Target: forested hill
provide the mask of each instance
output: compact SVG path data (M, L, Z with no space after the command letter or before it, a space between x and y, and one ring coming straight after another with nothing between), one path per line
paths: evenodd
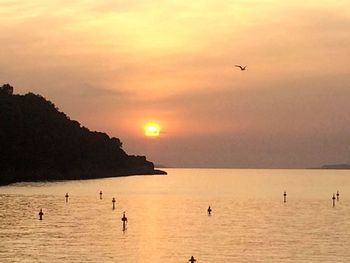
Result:
M155 170L152 162L147 161L144 156L129 156L123 151L121 141L117 138L110 138L107 134L99 132L93 132L82 126L76 121L70 120L68 116L58 110L53 103L38 95L31 93L24 95L13 95L13 87L5 83L0 89L0 184L6 184L24 181L80 179L139 174L152 174L161 173L161 171Z

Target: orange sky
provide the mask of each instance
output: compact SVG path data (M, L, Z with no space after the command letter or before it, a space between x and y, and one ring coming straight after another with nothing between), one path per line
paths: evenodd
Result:
M123 140L125 151L134 154L146 155L154 162L169 166L254 167L312 167L331 162L350 162L350 149L348 141L350 129L350 88L349 60L350 48L350 1L310 1L242 0L230 1L134 0L130 1L112 0L106 1L82 0L72 1L56 0L18 1L0 0L0 81L13 85L18 93L34 92L42 95L53 102L72 118L93 130L104 131ZM158 121L163 131L157 139L143 137L143 126L148 121ZM237 63L249 65L244 73L233 66Z

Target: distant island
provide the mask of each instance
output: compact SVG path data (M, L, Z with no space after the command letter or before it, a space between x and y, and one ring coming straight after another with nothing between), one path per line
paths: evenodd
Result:
M23 95L14 95L12 86L6 83L0 89L0 185L4 185L17 182L32 181L86 179L132 175L166 174L166 172L154 169L154 164L146 160L146 156L130 156L122 148L122 143L119 138L109 137L106 133L91 131L85 127L81 126L79 122L72 120L52 103L41 96L30 93Z
M350 169L350 164L327 164L325 165L324 165L320 168L323 169Z

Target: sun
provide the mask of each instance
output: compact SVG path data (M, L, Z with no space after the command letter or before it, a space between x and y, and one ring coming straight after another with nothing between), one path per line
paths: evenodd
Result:
M160 128L159 124L155 123L151 122L153 123L146 123L144 127L144 130L145 136L150 137L156 137L160 135Z

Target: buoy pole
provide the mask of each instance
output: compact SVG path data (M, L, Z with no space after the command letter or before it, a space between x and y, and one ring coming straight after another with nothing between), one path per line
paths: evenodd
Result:
M123 212L123 217L121 219L123 223L123 231L127 230L126 229L127 218L125 214L125 212Z
M337 189L336 198L338 202L339 200L339 195L340 195L338 190Z
M39 214L39 220L42 220L42 218L44 214L42 210L43 209L40 209Z
M112 208L114 211L115 207L115 203L116 201L114 197L113 198L112 200L113 208Z
M336 200L335 195L334 193L332 198L333 202L333 207L335 207L335 198Z
M212 210L210 206L209 206L207 210L209 216L210 214L211 216L211 212Z
M197 261L192 255L191 258L189 260L190 263L193 263Z
M286 203L286 199L287 195L285 190L283 195L284 197L284 203Z
M102 194L103 194L101 190L99 194L100 196L100 200L102 200Z
M68 203L68 200L69 196L67 192L65 196L66 203Z

